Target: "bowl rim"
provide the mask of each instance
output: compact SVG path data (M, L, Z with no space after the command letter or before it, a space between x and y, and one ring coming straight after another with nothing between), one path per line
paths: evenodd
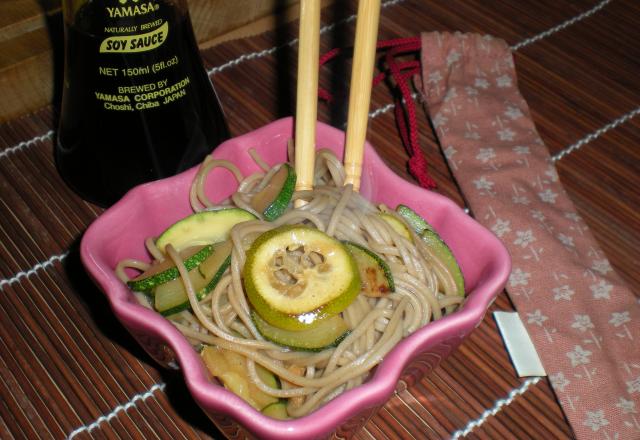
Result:
M495 235L468 215L451 200L437 193L425 190L395 174L382 160L371 145L366 141L364 161L376 169L376 178L415 190L423 191L440 205L447 216L453 216L473 233L482 236L492 250L492 275L468 294L464 307L452 314L427 324L399 342L384 358L371 378L361 385L343 393L307 416L282 422L265 416L236 395L213 382L196 352L178 330L159 314L136 303L128 288L116 278L113 268L106 267L98 257L94 245L105 226L131 204L149 195L157 185L185 184L182 180L190 181L198 166L168 178L140 185L132 189L120 200L94 221L83 235L80 246L81 261L87 271L106 296L117 318L130 330L130 325L145 330L171 347L182 370L185 382L193 397L206 413L224 413L260 437L285 439L314 438L329 434L341 424L366 409L384 404L393 392L403 370L412 358L425 350L429 343L445 337L462 333L466 336L472 329L480 324L488 308L505 285L511 269L510 257L505 247ZM224 142L214 152L234 147L234 145L275 133L291 133L293 129L292 117L278 120L245 134ZM317 129L336 139L344 138L344 132L319 121Z

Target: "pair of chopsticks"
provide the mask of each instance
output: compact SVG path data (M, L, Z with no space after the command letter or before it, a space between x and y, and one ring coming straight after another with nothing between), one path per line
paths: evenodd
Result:
M295 167L297 176L296 191L313 189L317 111L317 99L319 64L320 8L320 0L300 0L300 19L298 69L295 127ZM346 175L345 184L353 184L353 191L359 191L363 156L368 120L380 9L380 0L359 0L351 78L344 160Z

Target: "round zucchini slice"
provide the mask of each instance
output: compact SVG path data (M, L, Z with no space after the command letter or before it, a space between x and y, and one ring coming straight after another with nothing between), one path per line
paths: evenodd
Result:
M255 220L255 216L251 213L245 210L238 208L225 208L212 211L204 211L195 213L180 220L168 228L160 235L156 241L156 245L160 251L164 252L167 244L171 244L178 252L187 247L199 245L214 244L226 240L232 227L239 223Z
M256 311L270 324L284 329L299 330L315 325L317 321L341 312L353 302L360 290L360 278L357 266L352 256L340 242L318 230L298 225L281 227L265 232L255 240L248 252L243 272L244 284L248 299Z
M308 329L300 331L285 330L270 324L260 317L260 315L254 310L251 314L254 323L257 329L264 338L277 344L291 348L295 350L312 351L321 351L325 349L337 346L349 333L349 328L346 323L339 314L330 317L321 321L318 326Z

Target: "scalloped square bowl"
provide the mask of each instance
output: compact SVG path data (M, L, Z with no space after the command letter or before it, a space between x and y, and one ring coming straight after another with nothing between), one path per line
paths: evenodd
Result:
M212 381L198 355L183 336L166 320L158 314L137 304L133 296L114 274L114 266L123 258L149 259L144 246L145 237L157 235L174 222L191 213L188 197L189 187L197 168L191 169L173 177L135 187L102 215L88 228L81 242L81 258L86 269L107 297L116 316L152 357L165 367L181 366L186 384L194 399L219 428L231 435L238 436L238 425L259 438L286 439L310 439L330 436L347 437L364 424L373 413L386 402L396 388L410 385L437 366L481 321L489 306L505 285L510 269L510 260L506 249L494 235L467 215L449 199L411 184L394 174L382 161L368 143L365 149L361 193L369 199L395 207L399 202L411 206L432 224L452 249L464 273L469 298L457 312L422 328L400 342L384 359L371 378L362 385L342 394L310 415L295 420L279 421L264 416L235 395ZM214 157L232 160L246 174L258 169L246 151L254 147L270 165L286 161L286 145L293 132L292 118L287 118L272 123L247 134L227 141L214 151ZM226 170L216 169L207 179L207 190L212 200L222 200L235 190L235 181ZM344 132L320 123L317 130L317 145L332 149L341 157L344 141Z

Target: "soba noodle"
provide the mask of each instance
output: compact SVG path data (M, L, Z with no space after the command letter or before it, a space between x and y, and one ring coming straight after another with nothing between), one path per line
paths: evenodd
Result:
M231 264L213 291L199 302L180 257L171 247L167 247L167 256L175 261L184 282L191 308L168 318L196 348L210 344L244 356L251 381L263 392L279 398L288 398L287 411L291 417L299 417L309 413L340 393L364 382L372 370L400 340L432 320L438 319L461 303L464 298L457 294L455 280L446 267L416 235L410 241L397 232L377 214L381 212L398 215L384 206L376 206L344 184L345 172L339 159L330 150L318 150L316 158L314 190L294 193L293 199L305 199L308 203L299 208L291 208L274 222L267 222L251 205L252 197L266 186L279 167L269 167L252 151L252 155L262 171L245 177L235 165L229 162L207 158L197 173L190 191L190 200L194 212L233 205L253 213L259 220L237 224L231 231L232 250ZM339 240L348 240L371 250L384 259L390 268L395 282L395 292L376 298L361 295L341 314L351 331L338 346L318 352L296 351L265 340L257 330L250 316L250 306L243 288L242 272L248 248L257 236L280 225L304 224L314 227ZM238 190L229 199L219 203L212 202L205 193L205 183L210 170L219 167L227 168L238 181ZM277 390L263 382L255 372L257 363L279 377L283 388ZM118 264L117 274L125 282L129 280L125 267L143 271L150 266L140 261L126 260ZM155 261L165 258L150 239L145 243Z

